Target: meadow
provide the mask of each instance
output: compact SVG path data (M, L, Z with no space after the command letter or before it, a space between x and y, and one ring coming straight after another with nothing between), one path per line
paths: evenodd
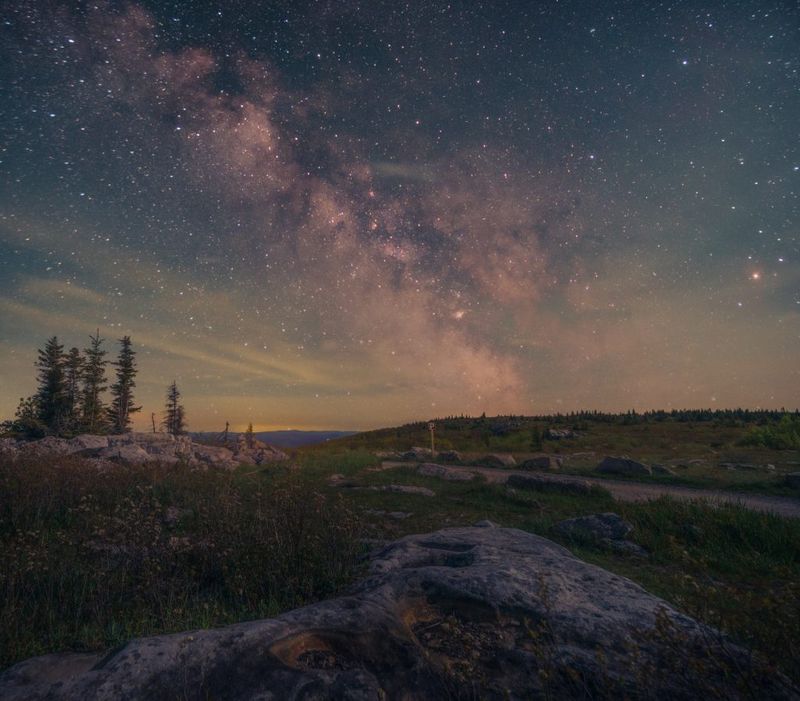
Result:
M267 616L337 594L363 573L369 549L403 535L489 520L499 525L518 528L558 540L583 559L630 578L692 616L716 626L756 651L761 660L800 680L800 521L730 506L662 499L644 503L618 503L601 487L584 494L513 490L478 478L469 482L450 482L418 474L413 464L383 470L375 450L408 448L429 438L426 424L342 439L296 452L289 463L222 471L192 471L185 467L141 466L99 471L77 458L0 462L0 668L30 656L58 650L97 650L115 646L134 636L214 626ZM649 461L709 457L704 472L678 474L674 479L729 488L781 491L780 480L796 457L796 451L741 445L751 426L590 426L573 440L543 441L540 450L531 450L531 429L488 438L464 435L463 429L439 429L439 447L476 452L510 450L520 457L536 452L626 453ZM631 539L647 551L647 557L618 554L590 542L564 540L552 527L565 518L611 510L635 526ZM769 460L776 472L718 470L716 463L735 455L755 464ZM435 497L380 491L391 483L433 489ZM334 473L349 486L331 486Z

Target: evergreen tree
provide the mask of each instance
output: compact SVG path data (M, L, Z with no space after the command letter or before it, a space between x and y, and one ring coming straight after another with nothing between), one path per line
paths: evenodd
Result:
M66 401L67 429L72 432L79 427L80 421L79 410L82 378L84 361L78 348L74 347L64 356L65 383Z
M40 438L44 436L46 432L46 427L39 418L39 410L38 403L35 397L29 397L27 398L21 398L18 406L16 410L14 419L4 422L3 428L16 434L20 434L24 437L29 438Z
M99 336L99 328L95 335L90 337L90 344L88 348L84 349L85 361L83 372L82 415L82 428L88 432L96 434L107 430L107 423L105 417L105 411L102 400L102 394L106 388L105 368L108 362L105 358L107 351L102 348L103 339Z
M176 435L182 434L186 432L185 421L185 412L183 407L180 402L181 395L177 387L176 380L168 387L166 400L165 415L162 425L167 432Z
M133 399L133 389L135 385L134 379L137 372L135 360L135 351L132 350L130 336L124 336L120 341L120 349L117 360L114 364L116 368L116 380L111 386L112 401L107 411L107 416L113 433L125 433L130 427L130 415L141 410L141 406L134 406Z
M247 448L253 448L254 444L254 435L252 422L250 422L245 433L245 440Z
M39 350L36 365L38 369L38 387L35 397L39 420L49 432L57 434L63 430L67 417L67 400L64 368L63 345L58 343L56 336L49 338L44 348Z

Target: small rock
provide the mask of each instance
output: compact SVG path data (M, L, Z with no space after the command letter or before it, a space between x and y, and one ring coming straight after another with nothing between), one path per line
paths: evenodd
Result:
M646 550L634 542L627 540L619 540L605 539L600 541L600 545L621 554L637 557L647 557L648 555Z
M569 537L578 536L591 538L595 540L609 539L614 540L620 540L626 538L633 530L633 526L617 514L609 512L563 520L553 527L555 531L564 536Z
M169 506L165 511L163 516L163 520L166 525L171 527L176 525L180 520L192 513L190 509L181 508L173 506Z
M597 466L595 470L600 473L624 475L628 476L645 475L651 475L652 471L650 467L625 456L618 457L606 456Z
M414 514L410 512L391 511L385 514L390 518L398 520L403 520L410 517Z
M342 474L337 473L331 475L328 479L327 484L329 487L338 488L353 488L357 487L357 483L351 479L347 478Z
M733 471L742 469L747 470L757 470L759 465L748 463L724 462L719 463L719 467Z
M388 492L433 497L436 495L434 491L425 487L415 486L390 484L380 487L378 490Z

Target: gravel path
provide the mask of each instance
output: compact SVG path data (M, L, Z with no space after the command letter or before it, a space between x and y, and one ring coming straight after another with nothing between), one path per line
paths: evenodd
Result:
M701 499L719 503L737 503L751 510L774 513L784 517L800 518L800 499L789 497L773 496L660 484L645 483L567 475L554 475L537 471L526 471L508 470L470 466L455 466L447 465L451 469L482 474L491 483L504 483L510 475L534 475L556 482L585 482L605 488L616 500L637 502L653 500L665 495L682 500L696 500ZM383 462L383 469L413 465L413 463L391 462Z

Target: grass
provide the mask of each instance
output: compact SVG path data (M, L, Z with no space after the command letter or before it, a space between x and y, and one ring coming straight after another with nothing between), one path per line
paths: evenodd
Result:
M600 487L585 495L510 490L479 478L469 482L449 482L419 475L411 465L382 471L379 459L364 445L345 451L335 442L299 453L294 464L227 472L192 472L184 468L140 467L97 473L76 460L0 464L0 667L32 655L61 650L95 650L112 646L134 636L217 625L271 615L334 594L360 574L361 538L385 540L444 527L470 525L484 519L558 540L551 527L564 518L609 511L618 513L635 525L632 539L649 552L647 559L621 555L587 543L559 540L580 557L630 578L692 616L721 628L796 679L800 679L800 522L738 508L660 499L649 503L617 503ZM391 484L427 486L437 494L433 497L370 490ZM326 481L336 472L363 489L333 488ZM405 518L392 518L388 512L411 514Z
M305 489L285 471L273 473L267 481L261 473L194 472L182 467L119 467L102 473L74 458L55 461L0 462L0 668L30 656L63 649L83 650L108 648L135 636L205 627L267 616L332 595L355 576L362 548L358 540L358 523L340 498Z
M419 475L412 466L372 472L378 461L367 464L369 456L362 451L338 454L315 451L313 458L317 480L324 478L326 464L328 473L343 472L340 465L351 465L348 475L359 487L399 484L425 486L436 492L435 498L360 489L335 489L361 517L368 534L375 539L390 539L444 527L469 525L486 518L502 526L519 528L559 541L581 558L630 578L688 614L728 632L736 640L752 648L795 680L800 679L800 520L754 512L735 505L712 506L701 502L683 502L666 498L644 503L616 503L607 492L599 488L584 496L552 492L516 492L480 479L469 482L449 482ZM551 527L561 519L608 511L618 513L635 526L631 538L651 554L645 559L616 554L597 546L567 541L555 534ZM411 512L409 517L397 520L381 512ZM352 467L361 460L366 466L360 471Z
M650 465L658 463L670 467L676 475L635 476L629 480L790 496L799 494L784 484L784 474L800 470L800 448L790 442L800 420L791 415L769 424L717 420L697 422L685 421L645 421L629 424L587 420L572 423L565 418L548 420L523 417L503 417L444 419L436 421L436 450L458 450L468 459L479 461L481 456L491 452L511 453L520 461L537 454L547 453L563 456L565 474L591 475L598 478L620 479L619 476L594 473L594 467L604 455L625 455ZM408 450L412 446L430 446L430 434L426 423L415 423L404 426L368 432L301 449L304 457L334 451ZM578 428L575 438L555 440L542 439L549 428L563 429ZM755 466L726 469L725 463ZM781 435L783 442L770 442L773 435Z

